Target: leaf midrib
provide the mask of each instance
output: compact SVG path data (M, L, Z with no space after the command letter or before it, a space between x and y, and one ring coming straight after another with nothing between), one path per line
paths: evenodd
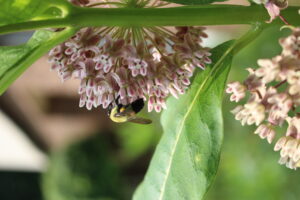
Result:
M223 55L214 66L206 78L199 87L192 101L192 102L188 108L188 109L181 122L179 127L179 131L177 135L176 133L176 138L174 146L171 153L169 165L166 171L165 176L166 177L164 182L163 182L161 195L160 195L158 200L162 200L165 193L165 189L167 181L169 177L169 175L171 168L174 156L175 150L176 152L176 147L180 138L181 134L182 136L182 131L186 120L190 114L191 111L194 106L196 101L202 90L208 81L212 76L209 75L213 74L216 71L220 70L218 67L232 50L235 46L236 45L232 45Z

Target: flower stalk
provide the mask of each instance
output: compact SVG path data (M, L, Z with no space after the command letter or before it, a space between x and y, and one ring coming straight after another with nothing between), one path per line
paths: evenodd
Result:
M76 28L110 26L137 27L160 26L191 26L224 25L245 24L265 23L270 17L263 6L253 4L249 6L217 5L197 6L190 7L186 6L170 8L90 8L78 7L72 6L68 7L68 12L64 17L56 19L40 20L30 21L7 25L0 26L0 34L45 28L53 28L74 27ZM300 23L298 11L300 7L293 7L291 6L284 10L280 14L288 20L290 24L296 25L300 25ZM273 21L270 25L283 25L283 22L279 19Z

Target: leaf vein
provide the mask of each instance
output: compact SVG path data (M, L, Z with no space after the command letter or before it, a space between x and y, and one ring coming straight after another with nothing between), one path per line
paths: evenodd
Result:
M206 78L199 87L191 103L188 108L187 112L186 113L183 117L182 121L180 122L179 129L178 133L176 135L175 142L173 147L171 153L169 164L166 170L166 175L164 180L162 184L162 186L160 190L161 192L159 197L158 200L162 200L164 196L165 192L166 185L168 180L172 165L174 156L179 139L182 134L182 132L185 122L190 114L191 111L194 106L197 99L204 87L208 81L212 76L211 75L217 70L219 70L218 67L227 56L232 50L233 49L235 45L232 45L223 55L214 66L209 73Z

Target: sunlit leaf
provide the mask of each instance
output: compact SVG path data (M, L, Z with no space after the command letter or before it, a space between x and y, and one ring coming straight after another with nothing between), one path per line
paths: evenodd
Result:
M216 2L223 2L227 0L163 0L165 1L179 4L186 5L201 5L210 4Z
M36 17L41 15L49 9L49 12L51 9L52 14L55 15L60 15L59 11L54 9L55 8L59 7L62 5L66 4L66 0L0 0L0 25L10 24L25 21Z
M167 103L168 109L163 113L161 122L163 126L164 132L161 140L156 150L147 173L143 181L134 196L134 200L167 200L174 199L178 200L182 199L197 200L201 199L208 189L212 182L216 174L218 166L223 135L223 124L221 107L223 92L230 67L232 55L229 49L233 42L228 42L211 50L212 55L213 64L204 71L198 73L193 81L191 88L187 93L178 100L172 98Z
M25 44L17 46L0 46L0 95L8 88L10 84L38 59L51 49L53 47L67 39L75 33L75 30L71 29L67 29L67 30L57 33L50 31L37 31L29 41Z

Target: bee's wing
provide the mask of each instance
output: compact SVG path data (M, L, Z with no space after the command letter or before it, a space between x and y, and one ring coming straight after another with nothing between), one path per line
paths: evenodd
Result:
M130 105L129 107L125 107L127 108L123 111L115 114L115 117L127 117L129 122L130 122L141 124L148 124L152 123L152 121L148 119L136 117L136 113L132 108Z
M127 121L140 124L151 124L152 122L152 120L143 118L135 117L133 118L131 118Z

